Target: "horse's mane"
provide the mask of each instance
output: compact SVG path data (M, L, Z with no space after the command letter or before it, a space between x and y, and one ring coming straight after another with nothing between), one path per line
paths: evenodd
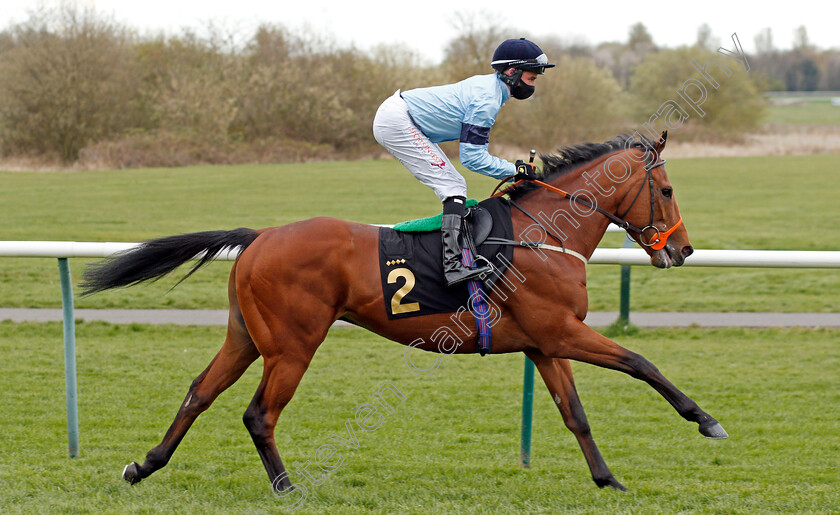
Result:
M627 142L634 136L624 133L603 143L596 143L588 142L576 145L557 148L557 154L539 154L544 164L542 172L538 176L539 180L547 182L567 173L583 164L594 160L607 154L624 149ZM511 199L515 200L541 187L528 181L516 186L509 187L502 191L509 195ZM635 138L628 148L635 148L644 149L653 147L653 143L641 134L641 140Z

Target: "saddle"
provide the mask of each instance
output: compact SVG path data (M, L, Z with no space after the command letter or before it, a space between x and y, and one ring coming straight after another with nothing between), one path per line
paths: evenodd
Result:
M460 243L463 248L469 248L471 242L473 247L477 247L483 243L491 233L494 224L492 215L488 210L480 205L476 205L467 209L464 219L463 231L460 235Z
M379 227L379 257L381 281L386 310L389 319L403 318L442 313L453 313L462 309L471 309L467 284L447 288L443 277L442 250L439 220L436 228L428 222L433 219L424 219L425 224L422 231L408 231L404 229L407 224L399 224L393 228ZM495 271L483 279L485 291L489 293L497 281L512 262L513 256L513 246L494 243L494 239L510 239L513 235L509 204L503 197L494 197L470 207L465 219L462 234L462 248L475 249L474 255L481 256L494 266Z
M470 237L474 246L480 245L489 235L493 227L493 217L489 211L474 199L467 199L466 204L466 211L459 241L463 249L469 243ZM393 228L397 232L414 233L436 232L441 230L442 214L431 217L407 221L396 224ZM470 233L465 239L465 233Z

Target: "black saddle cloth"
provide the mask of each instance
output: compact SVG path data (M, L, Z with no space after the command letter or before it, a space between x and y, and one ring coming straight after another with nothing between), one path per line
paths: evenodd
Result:
M399 232L382 226L379 232L379 264L386 311L389 319L404 318L433 314L457 312L459 308L470 309L469 295L466 283L449 288L445 285L442 262L442 245L440 232ZM478 204L490 214L493 224L488 237L512 240L513 234L509 204L505 198L493 197ZM484 278L485 292L489 293L496 282L512 261L514 248L510 245L478 244L477 253L489 260L499 271ZM478 232L485 233L479 224Z

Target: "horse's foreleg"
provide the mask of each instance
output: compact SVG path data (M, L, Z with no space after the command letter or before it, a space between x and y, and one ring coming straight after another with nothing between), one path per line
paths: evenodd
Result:
M593 439L588 421L576 390L569 361L565 359L547 357L537 352L527 352L528 357L534 362L563 418L565 425L576 437L589 467L594 481L599 488L610 486L619 490L627 490L614 477L603 459Z
M718 422L667 380L653 364L642 356L625 349L582 323L578 322L566 332L565 342L558 350L564 357L624 372L649 384L667 400L684 419L698 423L700 433L707 437L718 439L729 437L727 433Z
M173 422L166 433L161 443L148 452L143 466L133 462L124 468L123 479L133 484L137 483L159 469L166 465L177 447L196 418L211 405L218 395L239 379L248 367L260 355L244 328L237 329L229 327L227 337L222 347L206 369L194 380Z

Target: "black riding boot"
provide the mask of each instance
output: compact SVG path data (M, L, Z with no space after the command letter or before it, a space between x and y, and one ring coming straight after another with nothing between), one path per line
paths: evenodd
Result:
M478 268L470 268L463 265L462 260L462 250L458 240L461 229L462 219L465 211L464 206L464 199L460 197L449 197L444 202L444 209L441 230L443 249L443 261L444 275L449 287L471 279L476 279L481 275L490 271L490 267L486 265Z

